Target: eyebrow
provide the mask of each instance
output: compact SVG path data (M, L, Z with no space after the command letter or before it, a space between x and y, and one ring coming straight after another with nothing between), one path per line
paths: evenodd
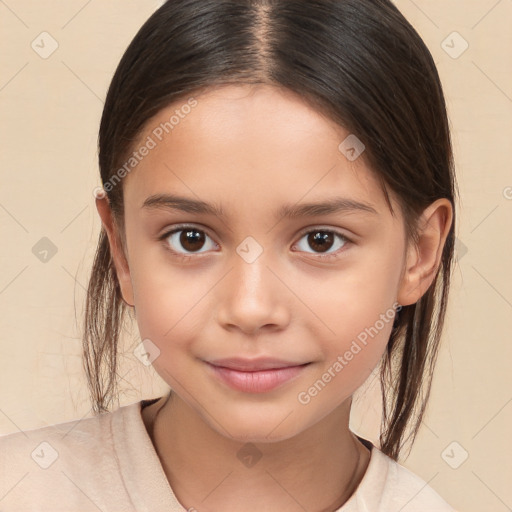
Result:
M274 211L274 216L279 219L286 218L292 218L309 217L339 213L351 213L360 212L378 215L378 212L369 204L342 197L334 197L322 202L316 203L305 203L288 205L284 205ZM215 204L193 199L170 194L155 194L147 198L142 205L142 209L151 210L176 210L194 214L205 214L215 216L225 220L226 215L222 207Z

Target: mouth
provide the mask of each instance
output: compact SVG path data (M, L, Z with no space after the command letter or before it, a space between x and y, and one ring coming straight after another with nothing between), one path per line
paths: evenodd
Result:
M270 391L277 388L301 374L311 363L300 363L267 358L263 359L254 360L236 358L211 361L206 361L207 365L216 378L233 389L244 392L253 393L261 393Z

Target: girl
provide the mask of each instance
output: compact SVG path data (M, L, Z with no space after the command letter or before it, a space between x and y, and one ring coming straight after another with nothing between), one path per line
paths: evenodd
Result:
M84 362L96 416L3 437L0 443L2 510L265 512L453 511L430 486L396 462L407 439L414 440L425 409L445 313L453 255L455 221L453 160L443 92L432 57L420 37L389 0L171 0L158 9L137 33L121 60L108 91L99 132L99 160L103 191L95 200L103 227L88 289L84 339ZM133 311L142 340L136 354L144 365L152 364L171 390L166 396L108 410L117 393L116 352L126 310ZM349 430L351 396L379 366L383 391L383 425L379 448Z

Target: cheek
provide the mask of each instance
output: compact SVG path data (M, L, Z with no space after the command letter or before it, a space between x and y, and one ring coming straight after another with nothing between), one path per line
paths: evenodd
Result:
M351 392L360 386L377 365L387 345L395 317L396 299L401 269L400 247L398 243L398 248L380 254L378 259L369 252L367 256L351 263L346 270L334 273L332 278L314 287L310 281L308 287L308 304L321 321L315 321L312 336L318 340L324 340L320 346L324 363L323 370L336 375L335 381L345 390ZM329 380L329 375L325 375L325 380Z
M174 279L172 287L161 282L145 281L139 288L140 294L136 314L136 318L140 335L142 340L150 340L144 342L145 351L149 352L152 365L155 370L170 386L174 388L185 379L188 374L194 370L194 361L192 357L194 339L200 338L204 319L204 303L199 300L204 292L197 291L189 286L187 293L176 292L186 288L180 288L179 280Z
M191 286L189 282L180 283L180 279L174 279L170 281L154 281L150 279L139 283L136 305L136 316L141 336L149 338L159 345L160 350L167 350L172 347L187 344L187 339L195 337L196 332L201 332L201 324L204 320L204 308L207 301L202 302L201 298L206 291L204 286ZM179 291L186 289L186 294Z
M361 287L353 289L347 286L342 294L338 294L337 300L328 302L324 311L326 323L335 334L326 335L323 327L323 337L320 337L320 330L312 334L318 341L322 360L316 371L300 391L297 397L300 404L314 403L316 408L326 414L331 410L333 404L340 404L352 395L360 388L378 365L386 348L393 325L395 314L393 295L380 294L378 290L361 282Z
M305 300L319 319L323 321L323 333L329 337L346 341L355 337L361 332L372 326L381 319L381 315L387 315L386 324L394 322L388 320L393 311L389 311L395 302L398 291L401 269L401 260L394 252L390 251L379 259L375 258L369 253L360 258L353 258L346 267L332 273L330 278L323 277L321 281L306 280L303 275L301 279L307 292ZM383 329L382 322L378 322L379 330Z
M171 264L164 250L152 247L146 249L141 245L133 251L133 255L131 263L131 275L134 291L136 310L136 318L141 338L148 338L156 345L162 354L169 354L181 346L185 345L200 331L208 301L205 295L212 286L211 279L204 271L185 267L179 268L175 263Z

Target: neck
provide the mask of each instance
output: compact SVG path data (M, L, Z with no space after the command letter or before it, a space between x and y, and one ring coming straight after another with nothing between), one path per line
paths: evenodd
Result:
M210 427L194 410L174 392L143 410L143 417L169 483L179 502L187 509L209 512L251 512L265 510L295 511L306 510L333 512L343 505L353 493L364 475L371 454L349 429L350 398L319 422L292 438L268 443L248 443L228 438Z

